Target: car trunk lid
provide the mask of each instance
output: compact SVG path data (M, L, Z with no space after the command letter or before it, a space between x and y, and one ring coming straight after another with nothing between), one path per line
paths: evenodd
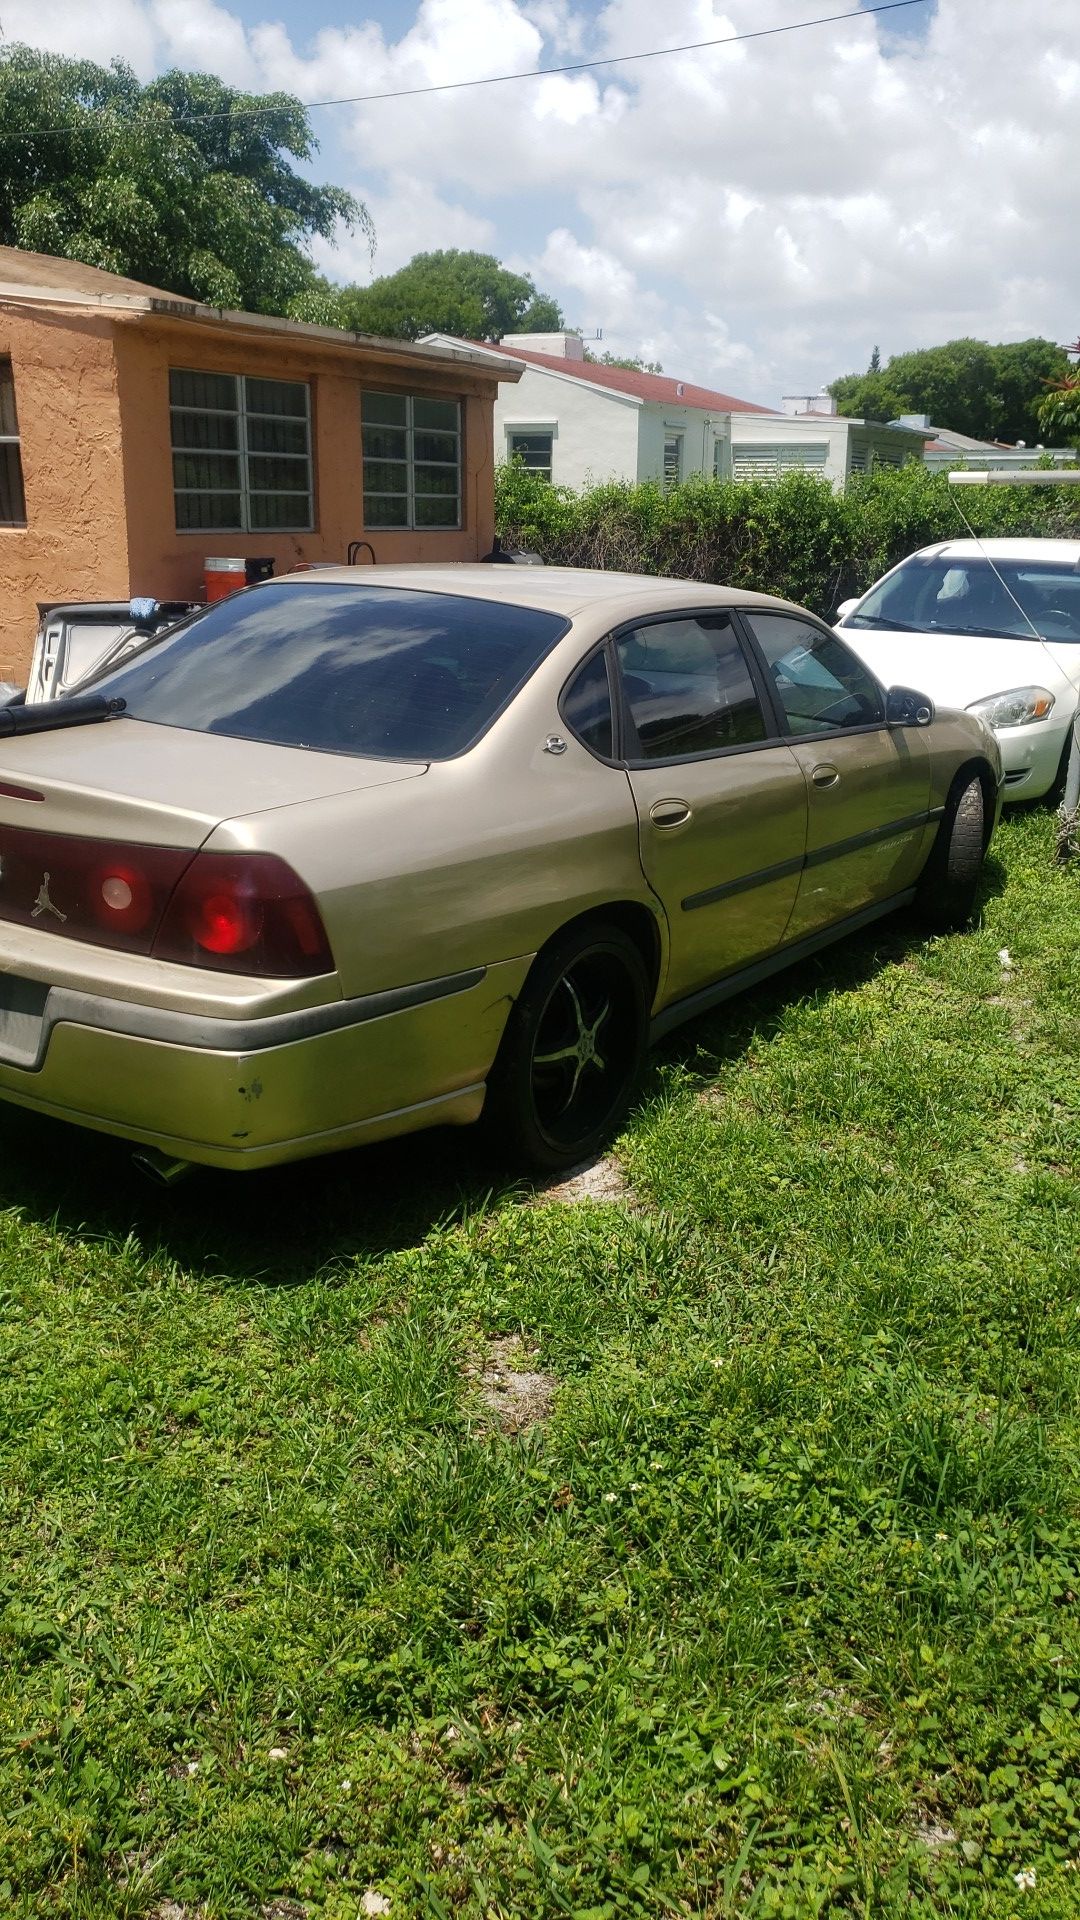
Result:
M25 736L0 741L0 823L60 835L67 834L195 851L222 820L414 778L426 772L426 763L384 761L300 749L125 719Z

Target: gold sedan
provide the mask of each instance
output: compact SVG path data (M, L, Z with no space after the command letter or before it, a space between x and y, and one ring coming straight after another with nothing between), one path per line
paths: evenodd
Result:
M1001 761L993 735L974 715L935 711L916 689L883 689L838 636L796 605L720 587L600 572L479 566L317 570L252 587L149 642L73 700L0 711L0 1098L136 1141L163 1178L187 1163L256 1168L435 1125L493 1117L501 1144L534 1168L554 1171L589 1157L624 1117L649 1039L847 932L914 901L938 928L967 919L1000 803Z

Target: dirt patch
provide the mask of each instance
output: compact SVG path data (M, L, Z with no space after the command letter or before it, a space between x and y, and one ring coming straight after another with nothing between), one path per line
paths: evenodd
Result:
M475 1385L481 1400L505 1434L519 1434L549 1416L558 1382L552 1374L531 1367L536 1354L517 1335L491 1339L482 1357L467 1367L466 1372Z
M608 1203L628 1201L631 1197L630 1187L617 1161L609 1155L576 1169L565 1179L544 1189L537 1197L544 1201L555 1201L565 1204L575 1204L585 1200Z
M916 1812L915 1835L919 1842L931 1853L938 1852L947 1847L957 1845L958 1835L952 1828L942 1823L930 1812L921 1809Z

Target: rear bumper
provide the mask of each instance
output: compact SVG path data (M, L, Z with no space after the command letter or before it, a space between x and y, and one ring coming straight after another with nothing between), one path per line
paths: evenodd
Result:
M220 1019L60 988L43 988L39 1012L32 995L17 1016L0 1025L0 1097L42 1113L158 1148L170 1156L219 1167L256 1168L447 1122L460 1124L479 1117L485 1084L510 1008L532 960L524 957L390 992L256 1019Z

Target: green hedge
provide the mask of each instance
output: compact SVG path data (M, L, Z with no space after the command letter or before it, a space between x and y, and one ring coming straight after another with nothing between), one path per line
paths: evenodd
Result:
M607 483L579 494L544 481L520 466L502 466L496 474L496 522L504 540L538 552L550 563L684 577L777 593L828 615L842 598L864 591L886 569L920 546L966 534L959 507L979 535L1036 535L1080 538L1080 488L950 490L946 476L915 463L854 479L841 494L820 478L794 473L775 483L721 483L695 478L665 493L658 484Z

